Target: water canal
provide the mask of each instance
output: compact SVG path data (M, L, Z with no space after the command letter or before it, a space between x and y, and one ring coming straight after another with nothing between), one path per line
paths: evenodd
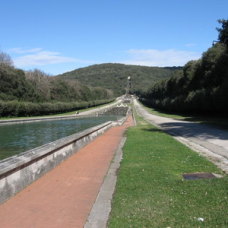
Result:
M70 119L60 120L54 120L34 122L19 124L14 124L0 125L0 160L11 156L28 150L56 140L70 135L111 120L117 120L117 116L99 116L97 117L91 117Z

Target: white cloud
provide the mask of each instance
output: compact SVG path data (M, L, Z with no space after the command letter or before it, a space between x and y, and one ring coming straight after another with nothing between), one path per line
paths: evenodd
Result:
M147 49L132 49L127 51L129 58L129 59L123 62L126 64L140 65L149 66L158 66L162 67L167 66L180 66L185 65L188 61L198 59L200 58L201 54L196 52L184 51L172 49L165 50Z
M37 48L29 49L17 48L16 48L9 49L9 52L12 53L19 54L34 53L41 51L42 51L42 48Z
M15 48L10 50L13 52L20 55L21 56L16 57L13 59L14 63L17 67L31 67L42 66L51 64L70 63L90 63L90 61L87 61L69 57L63 56L58 52L47 51L42 49L43 48L24 49L20 48Z

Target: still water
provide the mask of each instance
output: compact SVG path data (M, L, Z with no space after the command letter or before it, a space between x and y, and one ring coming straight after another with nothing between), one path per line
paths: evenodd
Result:
M111 120L115 120L118 118L115 116L101 116L99 117L92 117L72 119L62 120L43 121L37 122L18 124L0 125L0 160L5 158L25 151L59 139L73 134L105 122Z

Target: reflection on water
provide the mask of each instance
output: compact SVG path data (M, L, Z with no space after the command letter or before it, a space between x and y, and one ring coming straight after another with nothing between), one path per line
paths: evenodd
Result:
M0 160L10 156L42 145L56 140L97 125L105 122L111 120L115 120L118 118L115 116L104 116L100 117L93 117L74 119L60 120L44 121L28 123L18 124L4 125L0 126Z

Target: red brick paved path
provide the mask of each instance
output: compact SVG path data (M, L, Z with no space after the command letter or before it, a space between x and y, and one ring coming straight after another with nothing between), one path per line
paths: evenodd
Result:
M95 201L104 177L108 170L110 163L117 148L121 140L121 138L126 128L133 125L131 116L124 124L123 126L114 127L108 130L104 135L100 136L92 142L83 148L77 153L64 162L41 178L29 186L21 192L0 206L0 227L7 228L50 228L54 227L69 228L73 227L78 228L83 227L94 202Z

